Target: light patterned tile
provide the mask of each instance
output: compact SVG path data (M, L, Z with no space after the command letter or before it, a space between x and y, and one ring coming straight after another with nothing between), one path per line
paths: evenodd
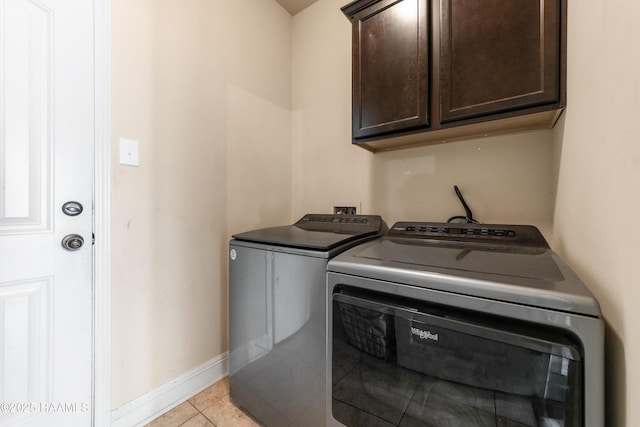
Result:
M208 388L204 390L189 400L189 402L199 410L202 411L209 406L223 397L229 395L229 384L228 377L226 377L219 381Z
M231 403L228 396L228 395L218 400L201 412L217 427L259 427L259 425L246 415L239 409Z
M150 423L145 427L178 427L186 421L198 414L198 410L187 401L161 416Z
M183 424L179 426L181 427L215 427L215 425L208 420L205 416L200 413Z

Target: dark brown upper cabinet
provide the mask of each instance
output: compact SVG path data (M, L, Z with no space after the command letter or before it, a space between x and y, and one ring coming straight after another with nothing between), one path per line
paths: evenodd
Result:
M429 125L428 83L429 45L428 41L426 0L383 0L356 14L353 20L353 128L353 138L359 138L410 129L425 127Z
M497 134L553 127L566 103L566 0L356 0L343 7L342 11L352 21L353 75L353 142L372 151L385 150L414 145L430 144Z

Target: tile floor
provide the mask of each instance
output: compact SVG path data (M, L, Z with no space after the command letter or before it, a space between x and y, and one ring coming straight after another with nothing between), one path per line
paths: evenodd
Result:
M259 425L230 402L228 376L185 402L145 426L147 427L258 427Z

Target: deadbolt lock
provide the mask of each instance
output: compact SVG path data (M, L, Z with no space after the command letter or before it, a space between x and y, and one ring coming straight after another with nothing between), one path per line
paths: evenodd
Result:
M62 210L65 215L71 216L75 216L80 215L83 211L83 207L81 203L74 201L68 201L62 206Z

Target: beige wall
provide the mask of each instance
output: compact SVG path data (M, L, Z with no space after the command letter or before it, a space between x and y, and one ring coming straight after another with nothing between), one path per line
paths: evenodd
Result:
M360 202L364 213L379 213L389 223L400 220L446 221L449 217L465 213L453 190L454 183L460 187L476 218L484 222L529 223L536 225L550 238L555 192L552 133L548 130L373 154L351 144L351 25L340 9L345 0L321 0L293 18L293 201L294 217L310 211L328 212L335 200Z
M640 426L640 336L640 249L640 229L635 227L636 213L640 211L640 30L636 19L640 12L640 3L636 1L614 1L595 0L588 2L571 2L569 7L568 62L568 108L562 123L555 128L556 147L560 167L555 218L556 247L587 283L600 302L606 319L607 365L607 426Z
M451 189L458 183L478 219L487 222L528 223L538 225L601 301L607 324L607 426L640 425L640 408L633 405L640 392L640 338L638 331L640 291L637 243L640 233L632 221L640 203L640 85L639 28L633 20L640 13L640 4L632 0L571 2L569 16L569 107L554 130L472 140L374 155L350 144L350 26L340 10L347 0L321 0L291 19L273 0L199 0L186 3L175 0L113 0L113 118L114 156L118 136L141 140L140 168L113 165L113 407L117 407L226 351L226 241L230 233L289 221L307 212L328 212L334 201L360 201L363 213L380 213L389 223L403 219L439 221L463 211Z
M291 76L291 16L273 1L255 0L230 1L194 0L112 0L112 105L113 163L112 382L112 407L117 407L172 380L227 351L227 318L226 247L229 233L290 221L291 205ZM140 167L118 165L117 143L120 136L140 141Z
M640 250L640 228L634 226L635 213L640 211L640 119L640 28L635 19L640 13L640 3L631 0L583 2L569 2L568 107L554 130L475 140L373 155L350 145L350 30L348 22L338 9L348 2L341 0L322 0L294 17L293 29L293 209L296 216L306 211L328 209L332 200L361 201L364 212L381 213L389 223L400 219L441 220L461 212L450 186L459 184L476 217L485 222L531 223L540 227L549 240L582 277L602 305L607 326L606 381L607 427L640 426L640 406L632 404L640 399L640 315Z

